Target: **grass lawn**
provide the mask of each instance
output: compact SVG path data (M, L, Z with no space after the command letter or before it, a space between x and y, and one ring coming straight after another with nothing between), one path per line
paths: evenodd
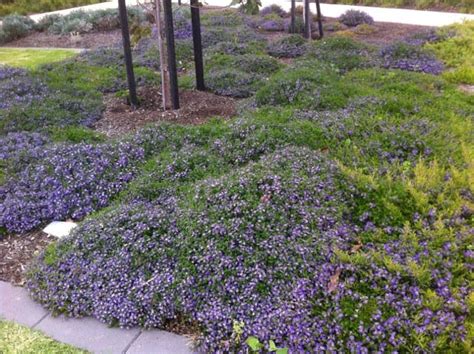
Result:
M77 54L77 50L71 49L38 49L8 48L0 48L0 64L31 69L33 69L41 65L48 63L61 61L72 57Z
M7 321L0 321L0 351L2 354L21 353L46 353L50 354L57 353L87 353L87 352L56 341L44 335L37 331L32 330L26 327Z

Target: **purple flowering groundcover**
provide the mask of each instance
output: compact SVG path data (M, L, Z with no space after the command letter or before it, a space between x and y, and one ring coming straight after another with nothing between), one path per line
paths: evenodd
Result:
M163 327L169 320L178 319L200 329L199 350L206 352L246 352L241 342L236 339L235 323L243 323L242 337L255 336L266 342L272 340L293 352L343 351L350 347L358 352L402 350L411 346L421 336L429 349L436 346L437 335L449 335L453 341L462 342L466 333L463 322L467 313L465 301L469 287L461 286L455 295L449 290L448 283L454 269L450 261L453 251L463 263L471 256L461 250L472 235L468 228L460 228L455 238L439 233L439 240L452 239L441 248L432 249L429 242L430 230L419 233L420 245L414 248L407 239L390 238L391 230L381 242L360 240L364 233L348 218L353 190L340 187L346 184L336 163L323 154L305 148L287 147L265 156L223 177L206 179L180 194L167 193L150 202L133 201L83 223L70 237L47 249L32 268L27 286L34 299L46 305L49 309L75 316L93 316L108 324L126 326ZM433 304L427 304L421 284L432 278ZM431 259L432 275L419 271L415 277L412 273L424 259ZM387 264L388 256L395 263Z

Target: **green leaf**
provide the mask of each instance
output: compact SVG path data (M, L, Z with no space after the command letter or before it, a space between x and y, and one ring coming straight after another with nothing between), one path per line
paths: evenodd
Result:
M253 350L251 351L259 351L263 346L258 339L258 338L251 336L246 340L247 345Z
M272 351L276 351L279 349L276 346L275 342L272 340L270 340L269 343L269 350Z
M280 348L276 350L276 354L288 354L289 350L288 348Z

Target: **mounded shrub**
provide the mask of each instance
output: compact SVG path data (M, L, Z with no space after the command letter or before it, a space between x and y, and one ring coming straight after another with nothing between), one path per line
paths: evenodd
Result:
M107 206L114 195L126 186L136 172L137 165L143 158L143 149L127 143L97 145L83 144L68 145L62 144L54 145L46 149L43 153L43 157L28 166L17 174L10 177L0 189L0 227L10 232L21 233L31 230L47 222L54 220L64 220L68 218L81 219L91 212Z
M273 32L283 31L285 27L285 25L284 21L280 19L276 20L270 19L271 20L266 20L261 23L259 27L261 29L266 31Z
M381 49L380 54L382 61L382 65L386 68L400 69L402 70L422 72L437 75L442 73L444 69L444 65L439 61L436 58L433 53L416 45L413 45L401 42L397 42Z
M286 148L218 179L209 179L195 185L193 193L180 201L179 197L159 198L152 203L135 203L123 206L97 219L86 222L67 240L48 250L34 269L28 287L35 299L47 305L50 309L75 315L92 315L107 323L130 327L138 325L161 327L167 320L179 317L196 322L206 330L200 344L203 351L238 350L241 344L231 341L233 321L245 321L244 336L257 335L263 339L271 339L294 348L310 346L315 329L310 321L299 321L300 311L280 311L291 304L299 304L298 309L311 305L313 295L298 296L294 289L302 286L309 274L317 274L318 282L327 284L336 269L327 263L335 247L347 248L344 244L351 238L351 227L345 224L342 217L345 206L345 195L337 186L338 173L334 163L307 149ZM289 335L291 327L296 329L295 337ZM81 267L80 276L72 270ZM296 338L302 338L298 345Z
M262 79L258 74L248 73L234 69L217 69L215 70L211 70L207 76L208 77L206 83L207 87L216 94L238 98L244 98L249 97L255 93L256 89L256 83Z
M374 21L372 17L366 13L362 11L356 10L348 10L343 14L339 17L339 21L345 25L351 27L355 27L362 24L368 24L370 25L374 23Z
M377 65L377 53L374 49L362 43L353 40L349 38L339 37L333 37L316 42L309 47L307 53L307 57L318 59L322 62L334 65L339 69L343 71L346 71L359 68L365 68Z
M35 24L33 20L26 16L14 15L9 15L2 19L2 24L0 29L2 34L0 36L0 43L6 43L26 36L33 31Z
M277 15L282 18L287 16L288 14L281 6L274 4L272 4L261 9L259 13L261 15L260 16L264 17L273 14Z
M279 72L271 77L256 93L256 101L258 106L286 106L290 105L301 108L326 109L332 109L344 107L348 96L354 89L350 83L343 84L343 79L340 78L337 70L328 65L321 64L320 62L308 62L296 68L290 68Z
M44 82L35 78L24 69L16 68L0 65L0 109L4 110L19 105L28 105L35 101L43 99L47 93L48 89Z
M229 55L216 54L208 59L206 63L211 69L222 68L222 69L231 68L248 73L253 73L263 75L269 75L279 70L283 66L276 59L266 55L262 55L246 54L233 56Z
M279 58L294 58L302 55L306 52L307 46L307 41L300 35L294 34L296 35L290 35L269 43L267 46L267 53L272 56Z

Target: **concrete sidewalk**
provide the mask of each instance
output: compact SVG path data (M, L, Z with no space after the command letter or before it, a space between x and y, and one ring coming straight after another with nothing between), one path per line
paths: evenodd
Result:
M321 6L322 14L327 17L338 17L345 12L350 9L360 10L366 12L373 17L376 22L385 22L438 27L462 22L465 20L474 20L474 15L447 12L427 11L404 9L370 7L332 4L323 4ZM117 8L118 4L117 0L70 9L35 15L30 16L33 20L38 21L45 16L52 14L60 14L64 15L79 9L86 11L104 9ZM273 4L278 4L286 10L290 9L290 0L262 0L262 5L267 6ZM204 2L210 6L229 6L231 0L208 0ZM132 6L137 4L138 0L126 0L127 5ZM312 10L316 13L315 4L311 4ZM189 1L183 1L183 3L189 3ZM146 1L140 0L141 4Z
M96 320L92 318L75 319L62 317L54 317L41 306L31 300L24 288L15 287L8 283L0 281L0 318L18 323L40 331L57 340L94 353L107 353L111 354L120 353L153 354L192 354L191 343L187 338L165 331L156 330L128 329L110 328ZM0 343L0 354L2 349Z

